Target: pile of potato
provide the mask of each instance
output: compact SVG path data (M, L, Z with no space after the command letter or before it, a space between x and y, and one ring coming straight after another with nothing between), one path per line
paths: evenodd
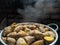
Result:
M52 31L50 30L52 29L50 29L45 26L41 24L40 25L34 24L20 24L14 23L9 26L4 28L3 34L2 35L2 39L6 44L11 45L47 45L54 41L55 37L55 33Z

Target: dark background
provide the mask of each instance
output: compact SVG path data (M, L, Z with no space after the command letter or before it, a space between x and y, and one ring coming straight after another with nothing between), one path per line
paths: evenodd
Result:
M23 16L19 14L18 14L16 9L19 8L24 9L24 7L22 3L18 1L21 1L19 0L0 0L0 29L3 29L4 27L9 25L14 22L21 22L22 19L23 21ZM60 33L60 0L49 0L51 1L47 0L47 1L50 5L52 1L52 5L53 3L56 4L52 7L48 7L46 4L45 6L47 10L47 14L46 12L44 17L43 15L41 18L39 18L37 22L40 23L47 24L51 23L55 23L58 24L59 28L57 32L58 32L59 35ZM60 45L59 41L60 43L60 34L59 36L59 40L57 41L57 45ZM0 43L0 45L1 45L1 44Z

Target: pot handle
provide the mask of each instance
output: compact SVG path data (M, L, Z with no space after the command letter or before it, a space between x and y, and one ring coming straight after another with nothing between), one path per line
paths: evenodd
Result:
M0 41L1 39L1 31L0 33Z
M58 29L58 25L54 23L50 23L52 24L48 24L48 26L53 28L53 29L57 31Z

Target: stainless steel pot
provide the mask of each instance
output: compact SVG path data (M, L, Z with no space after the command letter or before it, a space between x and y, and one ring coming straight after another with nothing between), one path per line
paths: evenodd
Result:
M52 24L44 25L45 26L49 28L55 33L56 37L54 41L50 44L48 45L55 45L56 41L57 43L58 37L57 31L58 29L58 25L54 23L50 23ZM6 45L8 45L4 43L2 39L1 40L3 29L0 34L0 40L2 44ZM37 24L40 25L38 23L17 23L20 24ZM56 27L55 29L54 29L49 26L53 26L52 25Z

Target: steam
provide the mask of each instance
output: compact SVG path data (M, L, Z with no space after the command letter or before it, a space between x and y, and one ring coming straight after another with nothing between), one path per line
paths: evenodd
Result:
M22 14L24 18L23 22L24 20L26 22L27 21L32 22L30 21L36 22L38 18L40 18L42 15L43 17L46 11L46 10L45 6L46 8L45 4L46 6L45 0L38 0L35 4L33 8L31 5L27 5L27 7L25 4L25 9L24 10L20 9L18 9L18 13ZM50 4L51 8L53 4Z

